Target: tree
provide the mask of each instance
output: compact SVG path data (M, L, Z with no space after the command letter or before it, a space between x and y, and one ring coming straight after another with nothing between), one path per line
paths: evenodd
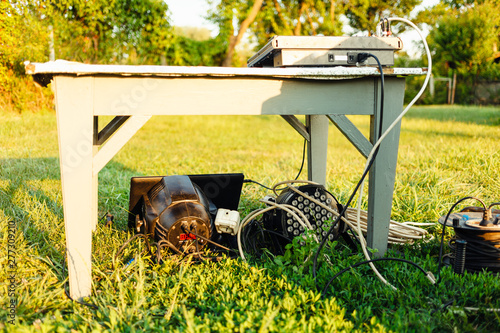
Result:
M340 7L337 1L319 0L273 0L266 3L260 18L251 29L257 37L259 46L264 45L269 39L275 35L338 35L342 34L342 22L337 19L342 12Z
M205 28L196 27L188 26L175 26L174 29L174 34L179 36L183 36L191 39L197 41L205 41L210 39L211 37L211 32L209 29Z
M37 4L33 2L13 1L0 1L0 84L4 81L8 72L18 74L24 73L24 67L23 63L25 60L40 61L44 61L48 60L48 55L47 51L48 43L48 34L45 28L36 17L32 15L32 9Z
M344 0L342 4L345 14L348 19L349 25L357 31L368 31L369 36L375 32L375 28L381 18L395 16L406 17L417 5L421 3L421 0Z
M24 77L24 60L43 62L49 60L49 26L54 32L56 58L91 63L160 64L165 56L173 39L167 13L168 6L161 0L61 0L57 1L45 0L2 0L0 6L0 107L22 111L29 108L37 109L38 107L27 106L30 100L41 100L44 108L50 105L50 90L35 87L32 83L31 77ZM35 98L27 97L27 94L41 96Z
M232 64L235 49L245 33L249 31L256 37L260 47L271 37L276 34L285 35L311 35L322 34L329 35L341 33L342 23L336 19L339 11L335 1L321 0L257 0L249 2L240 0L223 0L217 1L209 0L209 3L215 7L209 14L209 19L218 25L222 35L226 36L228 43L228 50L223 65L227 66Z
M218 25L220 31L219 35L226 39L228 47L224 58L221 64L224 66L231 66L233 61L234 52L236 47L240 42L248 28L253 22L261 9L264 0L256 0L252 2L248 2L240 0L221 0L215 3L215 0L208 0L209 4L213 6L214 9L209 12L208 18L213 22ZM239 26L236 30L236 35L233 21L237 21Z
M258 14L263 4L263 0L254 0L254 2L246 14L244 18L240 23L238 31L236 35L231 35L229 39L229 43L226 55L223 61L222 65L227 67L231 65L234 52L236 45L240 43L246 31L249 27L254 21Z
M96 0L92 1L80 0L63 0L55 2L46 0L44 10L48 21L54 25L57 56L66 59L95 63L136 63L159 64L162 53L169 45L169 40L172 36L172 31L167 14L168 7L163 1L149 0Z
M51 95L50 90L43 90L33 84L31 77L24 77L24 61L28 60L44 62L48 60L48 33L37 17L32 15L32 10L36 5L35 1L0 1L0 8L0 109L11 110L20 112L24 109L51 109Z
M444 71L450 70L454 73L459 73L465 80L468 76L472 81L472 88L475 89L482 70L486 67L490 66L493 61L493 55L495 47L499 43L500 25L500 5L498 1L485 1L481 3L475 3L469 6L458 9L451 7L441 19L437 20L437 25L431 32L429 36L431 46L433 50L435 62L439 65L437 67ZM463 102L469 102L472 100L463 100ZM472 92L469 96L475 96Z
M169 46L166 51L165 56L165 64L179 66L218 66L223 60L225 56L227 48L226 40L220 36L203 41L199 41L180 35L174 35Z

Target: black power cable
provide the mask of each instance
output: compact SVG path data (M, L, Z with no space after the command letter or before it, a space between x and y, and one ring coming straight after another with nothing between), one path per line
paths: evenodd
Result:
M305 156L307 140L305 138L304 140L302 156L302 160L301 165L299 171L294 180L297 180L300 176L302 172L305 161Z
M269 187L258 182L251 179L245 179L244 178L243 183L253 183L258 185L268 190L272 191L273 190Z
M92 309L96 310L100 309L96 305L81 300L75 299L72 298L68 289L69 280L64 285L64 292L68 299L79 304L83 305ZM63 271L65 270L67 275L69 276L69 273L68 268L66 264L67 258L67 249L65 249L65 254L63 262Z
M305 156L307 141L305 138L304 141L302 155L302 160L300 168L294 180L297 180L300 176L303 170L303 169L305 162ZM268 190L272 191L273 189L269 187L251 179L245 179L244 178L243 183L253 183L258 185Z
M313 275L317 288L317 268L318 258L320 253L322 249L325 245L329 235L334 231L335 227L340 221L340 220L345 214L359 188L369 171L374 162L379 150L379 145L373 155L356 186L350 197L340 213L328 231L326 235L321 242L315 254L313 262ZM372 57L376 60L380 72L381 84L380 116L379 127L377 135L376 134L377 139L383 132L383 120L384 98L384 75L382 66L378 58L374 55L370 53L358 53L358 62L364 62L367 58Z
M352 269L362 265L380 261L396 261L406 263L414 266L418 269L424 273L424 275L427 275L427 273L422 267L415 263L409 260L399 258L395 258L385 257L383 258L377 258L360 262L359 262L344 269L335 274L328 282L324 289L323 289L322 293L323 297L326 293L331 283L338 277L348 271Z

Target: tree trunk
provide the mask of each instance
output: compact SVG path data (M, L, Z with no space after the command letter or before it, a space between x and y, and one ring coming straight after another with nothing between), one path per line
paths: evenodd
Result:
M54 35L53 26L51 25L50 24L48 28L49 30L49 60L51 61L55 61L55 56L54 39Z
M332 23L332 29L334 29L335 23L335 1L333 0L331 1L330 12L330 19Z
M452 84L452 88L451 103L449 104L453 105L454 103L455 98L456 84L456 75L457 77L455 70L453 74Z
M295 36L299 36L300 35L301 27L301 17L304 11L307 7L307 4L304 2L302 2L299 12L297 16L297 23L294 30L294 34Z
M283 24L284 24L286 31L287 34L290 33L290 27L288 23L284 17L280 5L277 0L273 0L274 2L275 8L277 12L277 14Z
M232 59L234 54L235 48L238 45L247 29L252 24L256 17L262 6L263 0L255 0L255 1L249 14L245 20L241 24L237 35L230 38L230 41L226 55L223 61L222 66L226 67L230 67L232 64Z
M308 21L311 27L311 31L314 36L316 35L316 31L314 27L314 23L311 17L310 12L308 9L306 12Z
M478 96L478 91L477 93L478 88L479 74L479 69L476 69L476 72L474 78L473 86L473 90L474 104L480 104L480 96Z

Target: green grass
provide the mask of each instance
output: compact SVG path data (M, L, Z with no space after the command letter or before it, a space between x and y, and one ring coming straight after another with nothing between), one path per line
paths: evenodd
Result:
M56 121L54 113L18 114L3 112L0 116L0 262L0 329L7 331L163 331L195 332L272 331L276 332L373 331L500 331L500 313L486 312L484 308L500 308L500 283L497 276L485 273L456 276L447 266L443 271L443 281L438 287L430 285L423 275L412 267L399 263L381 263L377 265L385 277L400 289L393 291L378 281L368 267L356 268L335 280L324 299L314 287L310 262L302 263L315 246L310 244L283 257L254 260L247 264L237 260L196 264L179 263L173 258L161 266L152 265L147 258L138 258L132 266L112 268L112 259L119 246L130 236L126 231L126 214L130 177L141 175L165 175L226 172L243 172L246 177L268 184L295 177L301 162L302 140L280 117L159 117L149 122L99 174L99 211L101 215L109 211L115 215L117 222L111 230L99 225L93 239L93 294L89 300L98 306L97 311L68 300L63 292L67 277L63 265L65 240L59 170ZM499 108L453 107L415 107L403 121L392 218L401 221L434 222L462 196L474 195L489 203L500 200ZM334 126L330 126L328 166L328 188L344 203L354 187L364 166L364 159L337 131ZM433 272L437 271L438 240L429 243L392 247L389 254L412 260ZM15 295L18 303L15 326L8 323L8 262L8 220L16 223L15 252L17 266ZM318 275L321 286L335 273L363 259L360 255L349 256L345 251L331 251L333 266L322 263ZM259 206L258 200L268 192L256 186L245 185L239 210L244 214ZM365 134L369 131L369 120L360 116L350 118ZM431 313L448 300L454 300L453 307ZM476 312L463 311L464 306L481 308ZM437 236L440 228L432 226L427 229ZM135 245L130 247L131 254L140 249Z

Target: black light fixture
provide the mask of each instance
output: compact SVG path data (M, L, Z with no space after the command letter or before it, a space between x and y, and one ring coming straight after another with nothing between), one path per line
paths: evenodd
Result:
M320 184L310 184L292 188L287 186L275 199L267 198L267 202L272 201L276 204L276 209L265 212L260 220L253 220L249 222L242 232L242 247L246 252L261 255L263 248L276 255L282 255L286 245L290 243L296 238L304 236L309 226L305 225L304 218L308 221L310 228L320 241L325 237L336 216L335 212L340 212L342 208L337 199ZM346 232L348 228L343 221L339 221L334 227L333 232L327 237L331 242L341 236L346 240L349 246L356 247ZM290 211L301 212L294 216ZM288 210L284 207L295 207ZM301 221L296 220L299 216Z
M288 188L280 193L276 199L276 203L290 205L295 207L303 213L320 240L327 234L330 224L335 218L333 213L321 206L318 202L337 212L341 211L341 206L335 197L321 185L304 185L297 188L300 192L304 193L304 195L298 193ZM305 229L298 221L294 220L292 214L283 210L279 209L270 214L272 219L267 221L268 226L274 225L274 229L279 230L288 238L292 239L304 233ZM345 231L345 224L341 220L335 227L334 232L329 235L329 240L331 241L337 238L341 233Z

